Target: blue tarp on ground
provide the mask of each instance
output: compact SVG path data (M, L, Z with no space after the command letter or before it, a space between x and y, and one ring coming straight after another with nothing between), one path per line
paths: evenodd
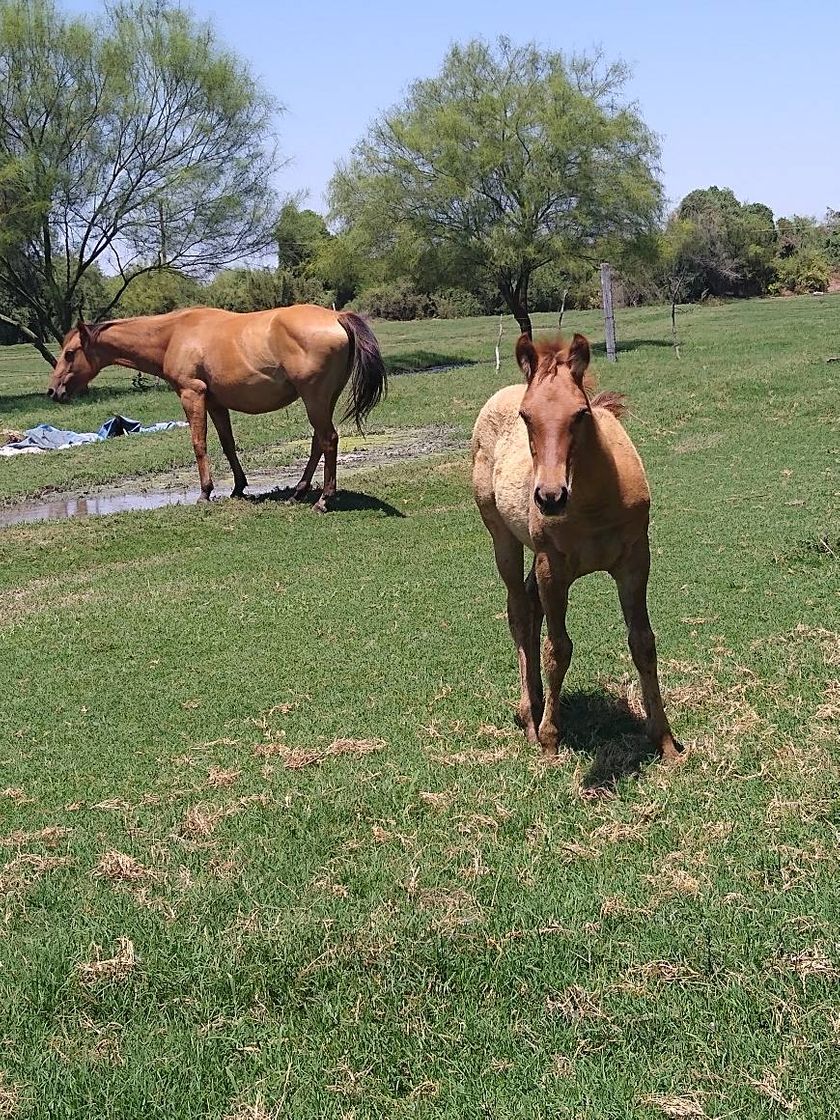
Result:
M60 429L48 424L41 424L25 432L23 439L0 447L0 456L8 456L54 450L60 450L79 445L101 441L127 434L142 434L187 426L185 421L167 421L145 426L133 419L117 415L106 420L96 432L81 433Z

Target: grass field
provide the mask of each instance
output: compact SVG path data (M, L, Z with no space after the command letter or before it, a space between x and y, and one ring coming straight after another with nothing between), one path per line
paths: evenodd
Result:
M683 361L674 360L663 308L621 312L619 365L595 358L601 384L631 395L630 429L647 465L654 496L651 608L667 705L687 760L671 769L648 759L637 719L638 694L612 583L596 575L574 586L568 624L576 647L564 707L566 744L556 765L544 765L513 725L516 666L488 538L472 505L466 451L345 476L339 512L319 519L307 507L229 502L2 529L0 541L0 1117L297 1118L754 1118L840 1116L840 892L838 882L840 668L839 367L823 360L840 352L840 297L753 302L682 313ZM388 399L371 417L374 435L444 424L465 441L479 407L496 387L516 379L509 324L502 373L493 369L494 320L380 325L377 329L392 369L457 362L450 370L393 378ZM0 463L0 497L6 501L189 466L193 455L184 430ZM23 428L42 420L86 430L116 411L148 421L179 416L169 391L132 392L125 372L106 371L85 401L62 410L43 399L46 367L19 348L0 352L0 427ZM307 431L298 408L269 417L233 419L246 468L284 463ZM596 313L568 315L568 328L602 340ZM608 782L613 796L585 796Z

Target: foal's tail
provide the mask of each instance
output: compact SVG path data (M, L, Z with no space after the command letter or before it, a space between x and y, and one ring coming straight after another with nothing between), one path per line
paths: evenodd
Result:
M377 339L367 322L358 314L351 312L340 312L337 317L348 335L350 343L350 357L351 375L350 402L342 420L353 418L359 431L367 415L387 392L387 374Z

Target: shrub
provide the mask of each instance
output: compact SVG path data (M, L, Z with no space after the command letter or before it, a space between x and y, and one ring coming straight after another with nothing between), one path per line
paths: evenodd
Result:
M807 293L813 291L825 291L829 284L831 271L829 262L823 253L815 249L803 249L787 257L776 261L776 265L779 285L785 290L797 293Z
M369 287L363 290L348 308L377 318L395 320L409 320L427 318L434 314L434 305L428 296L415 291L408 281L400 279L392 282Z
M461 288L453 287L436 291L431 298L434 305L436 317L443 319L453 319L478 316L482 314L482 309L478 299L470 292Z

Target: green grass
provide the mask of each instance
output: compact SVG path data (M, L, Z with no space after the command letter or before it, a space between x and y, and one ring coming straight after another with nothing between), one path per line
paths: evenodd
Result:
M837 845L840 642L837 372L823 358L840 352L840 298L756 302L690 311L681 316L684 361L673 359L662 308L620 313L620 364L596 361L602 384L631 394L631 427L654 489L652 612L669 715L689 757L674 770L648 760L632 714L637 695L613 586L598 575L574 585L569 616L576 652L567 682L566 745L556 766L544 766L514 727L515 663L489 540L472 505L465 453L348 476L343 510L319 519L306 508L227 502L0 531L0 1117L302 1118L586 1118L836 1116L840 1049ZM510 327L501 375L492 366L496 322L476 320L377 327L393 365L442 364L416 355L478 362L443 372L394 378L388 402L373 414L377 433L444 422L465 436L488 393L515 378ZM2 494L9 499L191 463L184 431L0 463ZM148 421L178 415L174 395L130 392L125 374L109 372L86 401L60 413L39 396L44 372L18 349L0 355L3 425L21 427L52 417L87 428L117 410ZM245 453L265 463L276 443L306 436L301 414L234 420ZM568 326L600 339L595 313L569 316ZM617 780L614 798L582 796L607 776Z

